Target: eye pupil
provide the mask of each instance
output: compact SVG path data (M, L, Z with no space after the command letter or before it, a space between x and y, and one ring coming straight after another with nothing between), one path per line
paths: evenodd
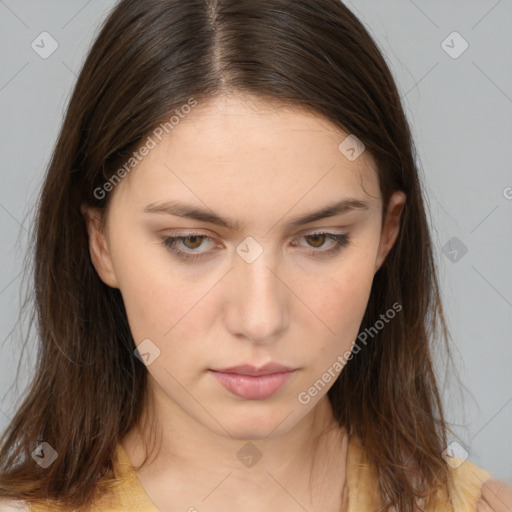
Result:
M313 239L316 241L312 244L309 245L312 245L314 247L320 247L324 244L326 236L325 234L312 234L314 235L309 235L305 238ZM320 243L317 242L320 241Z
M198 236L189 236L183 238L183 241L187 248L192 249L199 247L202 242L202 237ZM184 242L191 240L192 240L192 246ZM194 241L198 242L200 243L195 244Z

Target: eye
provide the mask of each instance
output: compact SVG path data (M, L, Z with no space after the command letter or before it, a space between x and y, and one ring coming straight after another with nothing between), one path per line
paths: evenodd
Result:
M162 244L173 253L184 260L188 260L208 257L214 248L222 248L211 237L197 233L187 233L186 235L173 237L162 237ZM308 241L306 248L315 249L305 253L311 256L322 256L333 255L349 244L349 235L324 232L317 232L309 234L300 237ZM294 247L303 246L294 241L290 244ZM205 241L210 243L210 250L204 246ZM330 242L330 244L325 247L326 242Z
M301 237L309 242L307 248L311 248L318 249L324 247L323 250L306 251L310 256L322 255L331 255L339 252L344 247L348 245L350 239L348 234L339 234L327 232L317 232L305 235ZM330 241L331 243L326 250L324 245L326 241ZM297 247L297 243L293 242L292 245Z
M200 252L195 250L202 247L202 243L206 240L216 245L214 240L210 236L194 233L190 233L185 236L169 237L164 237L162 240L162 244L175 254L184 259L194 259L203 257L209 254L205 251ZM182 250L183 246L186 250ZM182 244L180 248L179 244Z

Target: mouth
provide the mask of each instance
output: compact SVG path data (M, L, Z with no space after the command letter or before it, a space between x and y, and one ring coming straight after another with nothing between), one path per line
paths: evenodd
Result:
M216 370L209 370L213 377L227 390L234 395L249 400L263 400L272 396L284 385L296 370L295 369L272 363L259 368L249 365L242 365L224 369Z
M296 369L289 367L276 363L270 362L258 368L252 365L246 364L231 367L212 370L218 372L223 373L227 373L251 376L259 376L272 374L276 373L280 373L289 372Z

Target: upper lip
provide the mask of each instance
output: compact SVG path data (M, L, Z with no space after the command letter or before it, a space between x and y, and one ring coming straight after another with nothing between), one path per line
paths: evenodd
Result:
M213 371L224 373L232 373L244 375L254 376L258 376L271 374L278 373L294 371L294 368L292 368L275 363L268 363L258 368L251 365L241 365L235 366L228 368L218 369Z

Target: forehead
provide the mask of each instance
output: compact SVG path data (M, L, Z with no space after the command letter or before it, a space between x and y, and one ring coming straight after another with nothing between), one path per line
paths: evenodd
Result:
M212 160L237 161L250 154L253 161L264 160L267 154L280 161L292 157L307 162L321 155L330 158L339 156L339 144L348 134L331 122L319 115L303 108L240 94L211 98L195 107L190 113L181 117L162 143L170 151L186 151L189 146L197 157Z
M165 133L160 140L153 136L156 144L122 183L120 188L136 203L156 201L179 197L186 197L206 204L223 203L225 208L248 208L256 199L264 203L268 209L282 208L301 201L305 207L347 196L358 197L365 196L365 200L379 197L378 181L374 161L367 151L354 161L349 160L339 147L349 134L317 114L292 106L241 95L214 97L205 102L200 102L187 114L182 115L169 133Z

